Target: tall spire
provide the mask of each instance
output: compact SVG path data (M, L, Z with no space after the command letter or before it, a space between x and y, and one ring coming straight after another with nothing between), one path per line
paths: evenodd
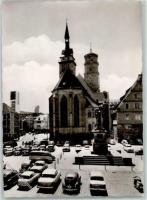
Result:
M68 27L67 20L66 18L66 26L64 38L65 40L69 40L70 36L69 35Z
M65 40L65 51L67 55L69 52L70 47L70 43L69 39L70 39L68 27L67 20L66 18L66 26L64 38Z
M92 43L90 41L90 53L92 53Z

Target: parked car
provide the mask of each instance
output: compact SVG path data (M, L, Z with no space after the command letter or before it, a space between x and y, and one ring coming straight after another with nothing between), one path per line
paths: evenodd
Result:
M115 139L110 139L108 143L111 145L115 145L117 143L113 140Z
M70 172L66 174L64 179L62 183L62 188L64 193L67 192L78 192L78 193L80 192L81 182L81 176L76 172Z
M21 168L19 170L20 173L22 173L27 170L28 170L29 167L31 167L31 161L29 160L27 161L26 161L21 164Z
M37 182L37 181L40 176L40 174L38 173L36 173L32 171L27 171L23 172L20 176L18 180L18 184L19 188L24 188L31 189L32 187L33 186L38 183Z
M75 150L78 154L82 149L82 146L80 145L76 145Z
M41 166L45 169L42 170L45 170L48 166L45 161L38 160L40 161L37 161L33 164L36 166Z
M84 140L83 143L84 146L89 144L88 140Z
M31 147L29 146L27 146L23 148L22 151L22 155L25 156L29 156L30 155Z
M5 156L9 156L13 155L14 151L13 147L9 146L5 146L4 150L4 154Z
M85 150L90 150L90 146L89 145L85 145Z
M142 182L140 177L138 176L133 177L134 179L134 186L139 192L143 193L144 191Z
M106 195L107 195L106 182L105 184L104 178L102 173L98 171L92 171L90 174L90 190L91 194L95 193L99 192L97 193L102 193Z
M135 155L143 155L143 148L139 148L141 149L136 149L135 151Z
M126 140L122 140L121 143L122 145L127 144L128 144L128 141Z
M50 152L54 152L55 150L55 149L54 145L50 144L47 146L47 150Z
M33 162L40 160L43 160L47 162L47 163L51 163L55 160L55 156L54 156L50 153L47 151L31 151L30 154L29 159Z
M125 145L124 150L128 153L134 153L134 148L132 147L126 147Z
M41 149L40 148L38 145L34 145L31 150L33 151L37 151Z
M17 184L19 176L18 177L18 172L16 170L10 169L4 169L3 173L4 185L4 190L10 189L12 187L16 184Z
M59 183L61 175L60 171L59 171L55 169L47 168L48 169L44 170L41 176L38 180L38 182L37 187L41 189L55 189L56 185Z
M65 141L65 145L66 144L70 145L70 142L69 141Z
M51 145L55 145L54 141L50 140L48 144Z
M22 148L20 147L15 147L14 150L14 155L17 156L21 155L22 153Z
M64 142L63 144L63 141L57 141L56 144L56 146L60 146L58 147L63 146Z
M70 152L70 148L69 144L65 144L63 147L62 151L65 152Z
M131 147L133 145L126 143L124 143L123 146L126 147Z
M44 171L45 167L43 166L33 165L31 168L30 166L28 170L31 171L33 171L35 173L39 173L40 174Z
M40 145L39 148L41 151L46 151L46 145Z

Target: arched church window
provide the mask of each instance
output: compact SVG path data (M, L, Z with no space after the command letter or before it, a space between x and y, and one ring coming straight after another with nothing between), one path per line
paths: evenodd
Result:
M88 111L88 118L91 118L91 111Z
M75 127L79 127L79 100L77 96L77 94L74 98L74 125Z
M67 127L68 123L68 115L67 102L67 98L64 96L63 96L60 103L60 113L61 127Z
M88 131L90 132L92 129L92 125L90 124L88 124Z

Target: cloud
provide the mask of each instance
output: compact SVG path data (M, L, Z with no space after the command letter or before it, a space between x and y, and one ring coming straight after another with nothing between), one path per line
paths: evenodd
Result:
M43 63L43 64L46 63L54 64L58 62L58 57L59 59L60 52L63 47L64 44L62 42L58 41L51 41L50 38L45 35L39 35L41 36L27 38L24 42L20 42L16 41L11 44L4 47L3 51L3 55L4 65L18 64L22 64L31 60L35 60L36 62Z
M3 50L3 101L9 104L10 91L15 90L20 91L20 110L33 111L36 105L40 105L41 111L47 113L48 111L48 99L51 94L52 89L54 88L57 83L59 79L59 67L58 62L61 55L61 52L64 47L64 43L60 41L53 41L46 35L39 35L41 36L27 38L24 42L20 42L16 41L11 44L4 47ZM132 71L132 67L135 68L135 64L138 59L136 56L138 51L113 52L105 51L101 49L98 50L99 56L98 60L99 60L100 65L99 67L100 75L101 90L109 91L110 99L119 99L131 85L135 80L138 76L134 76L124 75L128 72L134 72L136 75L140 68L139 66L136 70ZM74 56L76 60L77 65L76 69L77 73L84 74L84 55L89 52L89 47L80 43L75 43L71 45L74 51ZM122 74L124 70L126 73Z
M15 90L20 92L20 109L23 110L29 111L33 111L36 105L40 105L40 109L44 112L48 113L48 99L51 94L51 91L54 87L58 79L58 69L56 66L52 66L47 64L41 65L35 61L29 61L31 62L27 62L22 65L14 64L10 66L3 69L3 101L8 103L9 105L9 99L10 91Z
M132 78L131 80L129 77L119 77L119 76L115 74L111 74L109 75L105 78L101 80L101 90L104 90L109 92L109 98L113 100L117 100L122 96L124 95L126 90L130 87L132 86L132 84L136 81ZM136 78L137 80L137 77Z

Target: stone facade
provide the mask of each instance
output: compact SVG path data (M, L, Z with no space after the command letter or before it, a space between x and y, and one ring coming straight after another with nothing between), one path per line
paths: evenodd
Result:
M72 137L80 138L80 134L83 137L89 137L91 131L96 125L97 121L95 115L95 111L100 106L98 105L108 101L108 95L104 95L107 93L100 92L99 80L98 63L98 58L97 54L91 52L85 56L85 71L84 78L80 75L76 76L76 66L75 59L73 55L73 49L70 48L69 41L69 36L68 27L66 24L65 37L65 50L62 51L62 57L60 57L59 66L59 80L52 92L52 94L49 99L49 108L50 132L53 137L61 139L62 136L71 138Z
M120 99L120 102L117 108L117 124L118 134L118 138L120 141L125 138L126 139L134 139L132 140L139 138L137 139L143 138L143 117L142 104L143 106L142 99L142 74L140 74L135 82L132 87L131 87L127 90L125 95Z
M9 141L11 139L17 138L19 135L19 122L20 118L19 120L19 115L18 113L13 111L13 109L7 105L8 104L3 103L3 135L4 141Z

